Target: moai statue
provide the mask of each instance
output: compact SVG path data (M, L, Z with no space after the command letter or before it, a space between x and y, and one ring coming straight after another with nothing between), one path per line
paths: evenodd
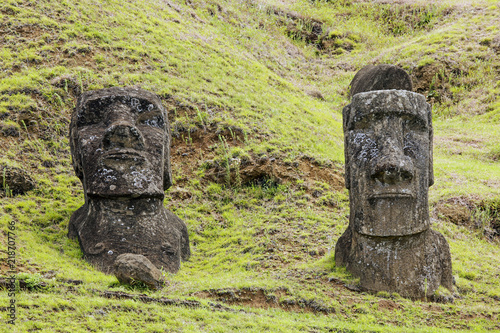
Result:
M433 183L432 140L433 136L431 108L422 95L405 90L376 90L354 94L350 104L343 109L343 123L345 143L345 182L350 196L350 218L348 228L338 241L335 250L336 266L345 266L349 272L360 278L360 285L363 290L396 292L405 297L418 298L429 296L441 285L449 289L453 289L450 252L448 244L443 236L430 228L428 201L428 189Z
M187 260L190 255L188 233L185 223L163 206L164 191L171 186L170 145L170 135L169 124L166 112L157 96L147 91L131 88L108 88L84 93L79 99L72 116L70 127L70 144L75 172L82 182L85 196L85 204L74 212L70 220L68 237L77 238L86 260L105 273L114 273L114 261L119 255L128 253L144 256L157 267L173 273L178 271L181 260Z

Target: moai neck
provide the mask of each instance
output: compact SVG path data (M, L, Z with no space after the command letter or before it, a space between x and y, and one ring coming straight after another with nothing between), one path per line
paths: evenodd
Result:
M131 198L100 198L88 197L88 216L99 214L107 217L108 218L115 216L116 218L127 219L133 219L150 218L151 216L160 214L163 207L163 199L153 197L129 199Z

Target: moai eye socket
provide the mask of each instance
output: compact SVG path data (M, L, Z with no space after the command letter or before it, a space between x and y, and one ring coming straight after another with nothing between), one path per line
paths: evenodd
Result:
M365 115L358 117L355 118L351 126L351 130L368 130L373 128L373 124L377 121L377 115L375 114L365 114Z
M164 129L165 125L165 123L163 115L159 111L157 112L146 112L142 113L138 116L137 123L141 125L143 125Z
M93 102L94 103L89 103L86 107L81 109L77 116L77 126L80 127L94 125L101 123L105 113L106 108L109 106L109 103Z
M417 132L428 132L429 128L426 121L417 116L409 115L407 115L402 117L403 130L406 132L412 131Z
M404 137L404 145L403 150L405 155L410 157L415 158L419 155L420 155L419 150L419 146L418 144L413 137L412 133L407 133Z
M353 131L350 136L352 148L353 157L356 159L360 159L363 161L367 161L372 159L378 155L378 146L376 141L371 137L369 133L362 132L358 131Z

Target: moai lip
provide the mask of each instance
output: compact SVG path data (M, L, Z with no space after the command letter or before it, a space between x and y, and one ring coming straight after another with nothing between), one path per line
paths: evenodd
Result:
M184 222L163 207L164 191L171 186L170 143L170 133L167 114L157 96L147 91L131 88L108 88L84 93L79 99L72 116L70 127L70 144L75 172L82 182L85 196L85 204L74 212L70 220L68 236L78 239L86 260L105 272L112 273L114 261L118 255L128 253L143 255L157 267L174 273L179 269L181 260L187 260L190 254L188 233Z
M343 109L343 119L345 146L345 181L350 197L350 219L348 228L337 243L335 251L336 264L347 268L352 274L360 278L360 286L365 290L396 292L406 297L419 298L431 295L441 284L452 291L451 258L448 244L442 235L430 229L428 201L428 189L434 182L433 172L432 145L433 138L431 109L422 95L404 90L377 90L354 94L351 103Z

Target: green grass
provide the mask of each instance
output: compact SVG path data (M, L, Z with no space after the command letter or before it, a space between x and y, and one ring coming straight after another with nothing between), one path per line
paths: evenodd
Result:
M490 8L498 1L444 1L438 5L416 0L412 5L389 5L346 1L257 1L253 2L197 0L187 2L92 0L51 2L7 0L0 4L0 19L7 32L0 35L0 119L0 164L24 168L37 181L37 188L21 196L0 196L0 229L5 232L12 221L16 224L17 265L20 276L35 288L18 291L17 331L76 332L84 331L255 332L441 332L500 330L499 239L485 236L498 214L500 175L498 57L490 46L498 31L499 12ZM343 160L342 107L348 104L348 84L358 69L372 63L394 63L408 70L421 93L433 104L435 185L429 189L434 228L444 234L450 244L458 297L452 305L405 300L397 295L358 293L343 286L357 283L344 269L334 266L334 245L348 224L348 191L341 186ZM168 109L173 133L172 160L175 186L167 192L165 205L188 224L192 255L176 275L167 274L168 286L157 292L119 285L114 277L100 273L84 261L77 242L66 238L69 217L84 202L81 185L72 168L67 136L70 115L79 92L106 87L136 85L158 94ZM243 161L255 162L262 158L274 158L279 172L291 176L281 183L261 181L244 185L238 177ZM277 296L278 307L266 309L256 300L233 304L217 299L205 299L203 292L228 288L235 291L258 290L268 296ZM474 226L459 226L441 217L438 204L456 198L466 198L475 205ZM201 302L198 308L104 298L98 295L107 290ZM208 177L216 164L228 173L217 181ZM321 22L321 33L311 41L314 22ZM9 330L1 310L0 330ZM0 291L1 304L8 304L7 292ZM0 232L0 245L6 249L7 236ZM330 309L328 314L314 313L314 307ZM68 280L80 280L84 283L75 286ZM0 262L3 271L6 258L3 253ZM47 287L36 288L43 281Z

